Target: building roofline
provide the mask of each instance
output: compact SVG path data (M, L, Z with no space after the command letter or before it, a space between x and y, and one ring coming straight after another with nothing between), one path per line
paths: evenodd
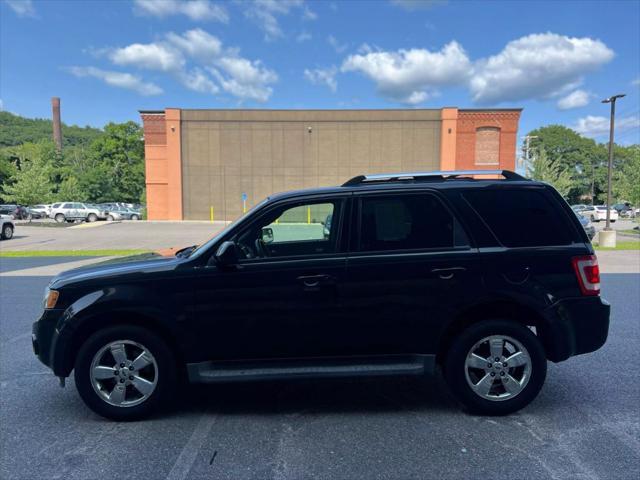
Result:
M520 112L524 109L522 108L480 108L478 109L473 108L469 109L458 109L458 111L465 112L491 112L512 111L516 111Z
M141 114L164 114L165 112L165 110L139 110L137 111Z

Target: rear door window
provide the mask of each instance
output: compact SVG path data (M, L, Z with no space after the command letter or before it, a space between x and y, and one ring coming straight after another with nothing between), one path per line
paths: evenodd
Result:
M458 247L469 247L468 239L460 224L451 213L433 194L409 194L401 195L365 196L361 199L360 220L360 240L358 250L363 252L435 249L450 249Z
M575 235L575 231L568 217L562 210L561 206L548 197L544 191L529 189L494 189L486 190L467 191L463 195L466 200L484 220L502 245L509 247L528 247L566 245L571 244Z

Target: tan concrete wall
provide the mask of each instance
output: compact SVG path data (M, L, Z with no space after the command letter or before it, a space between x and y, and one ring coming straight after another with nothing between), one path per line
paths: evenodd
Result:
M441 123L439 110L295 111L245 110L181 110L182 145L182 206L184 219L210 219L210 207L214 208L214 220L232 220L242 213L242 192L247 193L247 208L273 193L286 190L339 184L356 175L364 173L382 173L396 171L437 170L440 166Z

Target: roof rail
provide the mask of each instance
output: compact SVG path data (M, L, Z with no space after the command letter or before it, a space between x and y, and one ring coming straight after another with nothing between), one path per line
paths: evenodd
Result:
M442 171L420 172L407 172L380 174L364 175L357 175L346 182L341 186L352 186L359 185L371 182L393 182L397 181L436 180L443 180L472 175L501 175L506 180L514 181L521 180L529 180L524 177L512 171L506 170L462 170L460 171Z

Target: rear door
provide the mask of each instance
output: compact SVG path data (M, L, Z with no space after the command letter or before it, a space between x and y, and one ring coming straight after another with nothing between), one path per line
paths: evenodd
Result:
M481 271L476 249L472 248L470 239L451 209L437 193L429 191L409 192L404 191L396 193L371 193L358 195L356 219L358 234L355 238L347 262L347 279L344 292L349 318L342 336L344 350L364 355L434 353L442 324L459 308L476 297L481 289Z

